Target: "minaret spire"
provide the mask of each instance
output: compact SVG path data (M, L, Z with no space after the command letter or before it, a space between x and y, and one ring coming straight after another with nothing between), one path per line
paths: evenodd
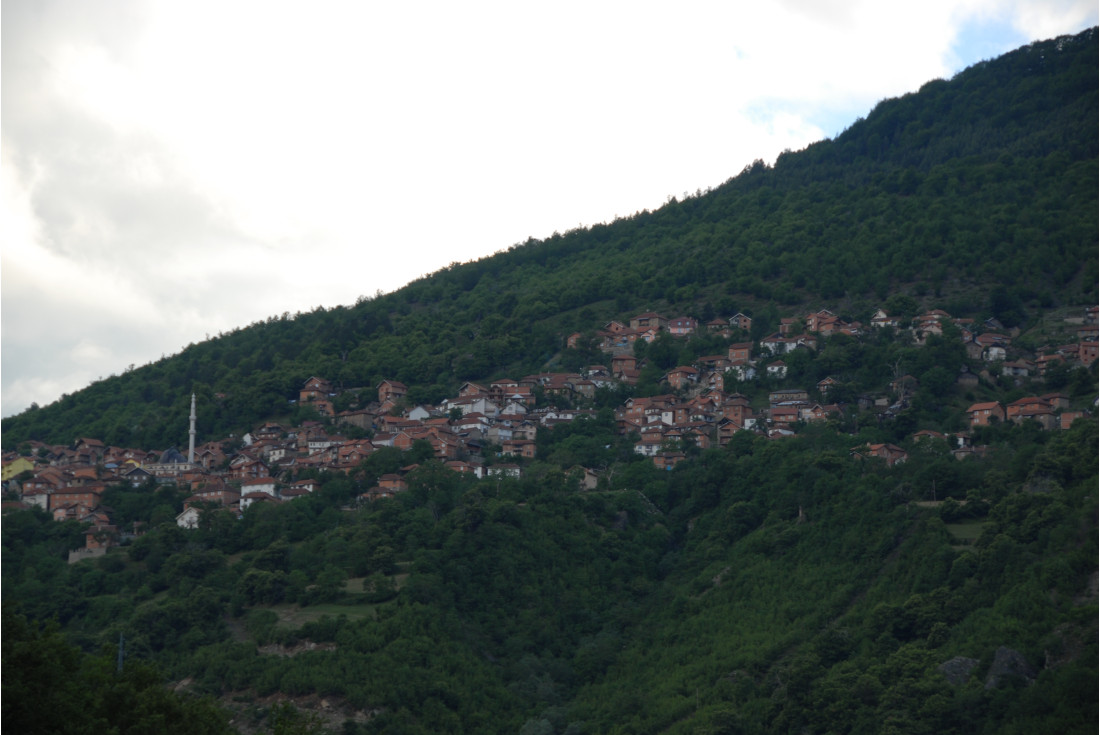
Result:
M193 393L191 397L191 403L189 421L190 419L189 432L189 440L188 463L194 465L195 444L196 434L196 411L195 394Z

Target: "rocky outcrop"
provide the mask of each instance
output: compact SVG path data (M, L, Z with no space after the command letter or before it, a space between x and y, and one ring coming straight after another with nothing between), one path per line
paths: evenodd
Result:
M948 682L954 686L960 686L966 683L969 679L974 669L980 662L976 659L959 656L952 659L940 665L937 669L943 673Z
M1014 680L1022 680L1029 685L1033 682L1037 674L1036 670L1029 664L1024 656L1016 650L1001 645L996 651L993 662L986 677L985 688L992 689Z

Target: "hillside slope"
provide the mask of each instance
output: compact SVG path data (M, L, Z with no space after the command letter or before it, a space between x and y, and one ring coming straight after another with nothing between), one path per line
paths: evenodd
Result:
M121 636L132 665L159 664L181 691L219 698L241 731L274 725L284 702L338 733L686 733L703 732L1092 733L1096 720L1097 423L1079 421L1070 431L1054 435L1010 427L990 434L988 459L960 461L931 444L897 467L851 460L848 437L815 431L777 442L744 434L727 449L709 451L667 473L642 460L622 467L597 492L577 493L575 479L546 467L519 480L480 481L429 462L409 475L408 491L350 514L336 509L353 483L335 475L311 498L249 509L240 520L216 511L191 532L167 523L100 559L66 566L63 553L79 529L27 510L4 517L4 613L59 621L70 638L108 663ZM5 678L43 698L4 698L4 721L32 721L40 702L63 707L33 652L13 660L5 647ZM104 670L90 699L111 696L111 678ZM133 502L140 492L115 492L112 503Z
M661 371L772 331L807 304L865 320L880 301L914 313L931 305L1027 328L1017 341L1041 344L1096 301L1097 33L1033 45L880 106L836 139L747 170L718 189L621 221L530 243L475 263L453 266L390 295L244 328L3 422L5 448L36 438L164 446L186 437L187 399L197 393L202 437L257 430L257 422L288 417L287 427L266 427L304 458L297 432L317 413L289 403L310 375L334 380L335 403L359 400L352 388L394 378L408 383L409 401L377 412L379 433L402 407L455 394L460 382L601 356L590 346L563 350L566 332L594 332L607 319L654 308L706 315L752 310L751 331L637 342L649 363L633 386L606 388L573 420L562 418L570 401L541 393L534 457L511 458L478 441L484 476L443 464L429 442L372 447L348 466L283 465L278 490L308 479L311 489L241 504L246 483L276 484L276 478L246 474L263 461L242 451L180 483L105 481L106 465L70 467L73 486L54 489L51 499L100 483L102 525L80 522L78 503L5 509L3 524L4 672L3 723L30 732L145 731L576 735L580 733L1093 733L1097 722L1098 423L1081 408L1095 405L1097 364L1016 378L993 359L968 354L957 321L932 315L927 333L892 327L832 335L785 355L787 375L765 375L730 381L731 410L755 402L771 432L711 417L714 441L662 441L662 455L642 456L625 407L676 411L687 390L647 404L647 391L669 390ZM850 402L850 408L774 428L787 391ZM1031 419L978 422L965 407L987 403L1044 408ZM68 551L122 534L127 538L108 552L68 564ZM177 524L185 499L199 509L194 528ZM188 496L197 488L221 493L222 502ZM447 426L461 417L445 410L431 420Z
M325 375L340 387L373 386L386 377L411 385L413 401L437 401L468 379L535 371L560 350L566 333L595 329L607 320L654 308L703 317L745 309L755 312L760 336L777 326L779 314L808 304L864 319L892 293L935 301L956 316L994 316L1013 327L1041 307L1097 302L1097 40L1095 28L1074 37L1035 43L899 98L885 101L839 136L781 156L772 169L759 162L716 189L622 220L526 243L477 262L453 265L391 294L309 314L285 314L187 348L181 353L93 384L82 391L2 421L5 450L29 438L56 443L93 435L115 445L164 448L185 435L188 395L199 395L199 434L214 436L245 432L259 421L285 412L287 400L310 375Z

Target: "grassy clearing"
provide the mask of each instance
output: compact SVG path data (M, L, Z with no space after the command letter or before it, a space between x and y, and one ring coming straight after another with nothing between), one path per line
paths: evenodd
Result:
M315 621L324 616L335 617L342 615L352 621L376 617L376 605L364 604L348 605L328 603L303 607L293 604L274 605L269 608L279 616L278 627L297 628L306 623Z
M989 522L981 520L958 523L953 523L945 524L946 528L959 545L964 546L970 546L979 538L982 532Z
M347 579L343 586L344 592L350 595L360 594L364 591L363 584L367 577L353 577ZM410 575L409 573L398 573L390 576L389 579L393 582L396 590L400 591Z
M344 582L343 589L345 593L354 594L363 592L363 582L368 577L351 577Z

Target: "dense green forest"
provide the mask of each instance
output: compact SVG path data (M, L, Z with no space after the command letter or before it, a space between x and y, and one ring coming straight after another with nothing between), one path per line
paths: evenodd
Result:
M111 486L103 498L120 527L143 521L148 531L100 557L68 564L68 551L83 544L84 526L32 508L3 515L3 724L19 732L522 733L1093 733L1097 724L1098 427L1093 418L1050 432L1031 422L974 428L971 439L986 450L959 461L945 439L911 440L916 428L964 429L960 401L1025 394L1010 381L982 383L970 397L952 383L966 352L947 326L919 347L886 331L862 341L839 335L789 361L793 382L840 374L852 395L902 368L921 381L907 408L888 420L852 416L806 427L779 441L743 430L722 448L683 447L689 458L666 472L632 451L613 418L624 393L597 394L592 415L538 433L538 454L519 478L475 478L423 456L396 497L353 506L354 498L411 459L398 449L380 448L350 474L321 473L319 490L291 503L254 505L240 516L209 508L192 531L171 522L188 492L171 486ZM201 436L227 436L283 415L306 377L321 374L345 389L401 379L413 403L451 396L460 381L528 372L596 357L588 347L565 351L563 336L651 308L710 317L751 310L755 339L807 304L865 320L878 305L938 305L956 316L996 317L1008 326L1030 327L1045 310L1097 303L1098 39L1095 30L1029 46L878 106L838 137L748 168L722 186L619 221L527 243L347 307L276 317L203 343L2 422L5 450L29 439L66 443L85 435L120 445L163 448L186 436L187 399L197 394ZM702 337L681 343L661 338L643 348L660 369L716 350ZM1096 396L1096 369L1059 372L1046 383L1080 402ZM903 442L910 459L895 465L852 453L855 446ZM582 492L577 465L601 469L597 487ZM659 388L643 374L637 392Z
M536 372L559 354L565 335L648 310L684 313L706 319L744 309L753 313L755 338L777 328L779 315L809 304L863 320L890 295L903 293L961 316L995 316L1008 326L1020 325L1051 306L1093 304L1097 299L1097 41L1094 29L1073 37L1033 44L897 99L885 100L838 136L780 156L772 168L758 162L721 186L617 221L522 244L477 262L453 265L390 294L364 299L353 305L278 316L186 348L181 353L103 380L55 402L3 420L3 447L10 450L28 438L63 444L78 436L95 436L113 445L164 449L186 435L187 402L192 391L199 397L199 435L217 437L242 433L285 408L305 379L320 374L343 388L375 385L384 378L409 384L412 402L437 402L464 381Z
M36 510L7 515L2 528L5 614L56 620L74 643L111 661L121 634L130 660L156 663L170 680L186 682L187 698L172 706L199 708L217 726L204 697L220 697L238 727L271 726L289 706L303 728L351 733L576 732L1092 732L1096 723L1097 424L1082 420L1059 435L1007 425L985 435L993 451L984 459L958 462L943 445L924 445L910 462L894 467L849 458L850 437L823 430L778 442L744 433L727 449L713 450L664 473L645 460L624 465L597 490L579 494L575 478L550 465L537 466L522 480L479 481L430 461L412 474L408 492L355 513L336 510L352 491L350 478L328 478L321 492L300 502L250 509L241 520L211 511L198 531L163 525L117 553L69 566L63 560L67 529ZM24 680L5 670L4 718L27 717L38 705L7 694ZM380 473L395 458L382 451L367 468ZM111 500L119 504L146 491L119 489ZM86 663L101 681L111 675Z

